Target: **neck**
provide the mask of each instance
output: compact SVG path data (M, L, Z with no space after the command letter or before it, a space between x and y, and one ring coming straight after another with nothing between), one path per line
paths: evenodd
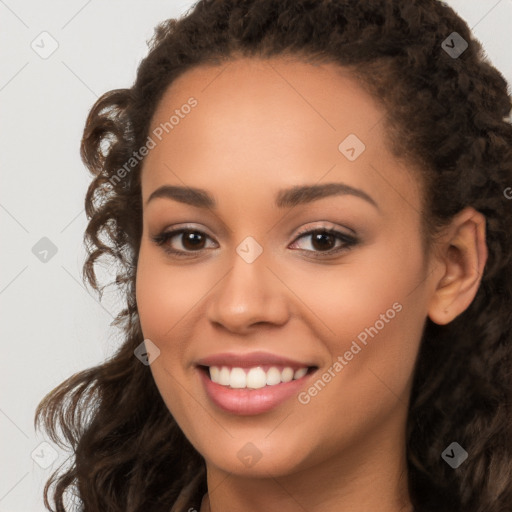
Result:
M311 512L372 512L376 510L380 512L412 512L408 489L406 454L405 445L398 448L396 438L405 439L402 431L399 436L380 435L372 440L362 439L346 450L291 474L255 478L226 472L217 467L207 464L207 481L209 492L205 497L200 512L235 512L241 510L245 512L295 512L302 509Z

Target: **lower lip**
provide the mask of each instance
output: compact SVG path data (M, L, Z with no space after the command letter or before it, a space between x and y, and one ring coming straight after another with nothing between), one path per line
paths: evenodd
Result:
M304 376L299 379L293 380L287 383L282 383L257 389L235 389L215 383L210 379L206 372L198 368L198 370L207 394L211 401L222 410L231 413L241 415L254 415L266 412L276 407L300 391L303 386L305 381L311 376L313 372L309 372Z

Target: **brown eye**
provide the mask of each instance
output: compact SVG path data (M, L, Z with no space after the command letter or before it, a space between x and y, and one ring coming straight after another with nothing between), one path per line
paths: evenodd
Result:
M205 245L207 239L212 239L208 235L201 231L193 229L182 228L175 230L161 233L152 239L158 246L162 246L164 251L173 256L182 257L193 256L198 255L207 248ZM293 245L296 245L298 240L309 238L311 239L311 249L300 249L309 253L318 258L330 256L349 250L352 246L357 245L358 241L355 237L345 234L331 228L321 228L300 233ZM180 240L181 246L177 248L173 246L173 239ZM336 249L336 241L340 241L342 243Z
M183 235L182 244L186 249L191 250L198 249L202 249L205 241L201 233L197 231L183 231L181 234Z
M307 231L299 234L297 240L304 238L310 238L312 250L307 250L307 252L312 252L315 257L323 257L323 252L327 256L347 250L358 243L358 241L355 237L347 235L331 228L324 228ZM334 248L337 239L343 243L338 248ZM293 243L296 245L297 241Z
M154 237L153 240L157 245L162 246L167 253L179 256L187 256L187 253L199 253L205 249L204 245L208 236L203 232L198 230L182 228L180 229L168 232L164 232ZM175 238L181 241L182 248L174 248L171 243Z
M332 234L327 234L323 232L318 232L312 235L312 246L321 251L328 250L332 249L335 245L336 237Z

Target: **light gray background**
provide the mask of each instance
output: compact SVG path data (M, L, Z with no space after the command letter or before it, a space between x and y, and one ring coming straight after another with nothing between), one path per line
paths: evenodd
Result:
M40 446L46 439L32 427L35 407L45 394L73 373L102 362L120 342L119 330L109 326L121 306L120 298L107 290L101 305L96 295L84 288L81 279L81 269L85 256L82 240L86 222L83 203L90 176L79 157L79 147L86 116L96 99L107 90L132 86L139 61L147 54L147 42L152 36L155 25L165 19L179 16L194 4L191 0L154 0L150 2L119 0L28 1L0 0L0 50L1 54L0 99L2 130L0 140L0 222L2 230L0 260L1 355L0 366L0 512L44 512L42 492L46 479L69 455L52 444ZM483 45L492 62L512 84L512 31L512 0L448 0L449 4L465 19ZM32 247L43 237L50 238L58 252L44 264L33 254ZM46 30L58 43L58 49L45 60L30 47L33 41L42 49L49 49L50 41L39 35ZM45 470L37 462L51 461L53 449L58 458Z

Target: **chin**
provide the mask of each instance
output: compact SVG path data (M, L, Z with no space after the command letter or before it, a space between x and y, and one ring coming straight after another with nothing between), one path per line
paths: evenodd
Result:
M264 478L285 476L298 471L301 467L306 465L306 454L298 452L298 444L286 444L283 439L255 441L233 439L227 444L222 446L218 445L216 450L212 453L211 448L201 452L208 465L212 465L228 473L241 476L260 477ZM205 440L206 444L211 446L210 440Z

